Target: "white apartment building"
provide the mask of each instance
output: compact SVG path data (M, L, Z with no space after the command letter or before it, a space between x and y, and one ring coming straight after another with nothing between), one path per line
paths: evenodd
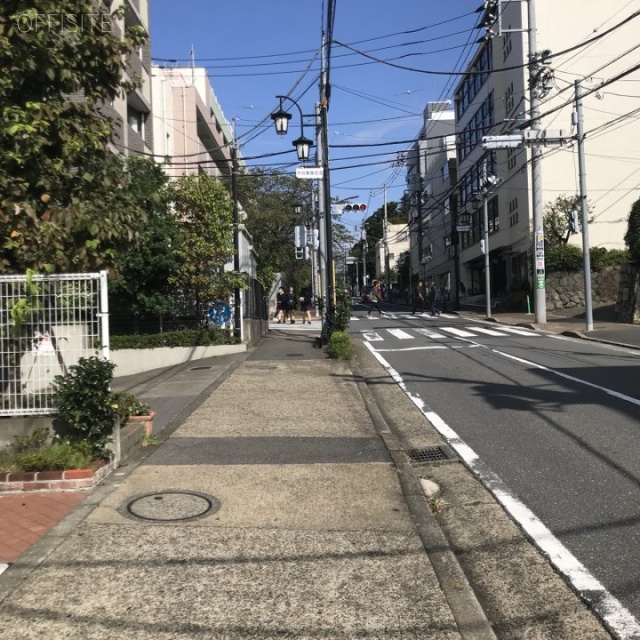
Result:
M406 158L407 200L409 207L409 224L411 240L411 272L414 279L433 280L438 286L449 289L453 276L454 264L451 205L451 163L455 158L455 114L449 101L428 103L424 111L424 124L416 141L408 153Z
M141 86L128 94L120 96L112 102L101 105L99 110L115 122L114 143L114 151L126 155L151 154L154 145L153 126L151 118L152 103L151 90L151 45L149 41L137 51L132 51L127 58L127 69L124 80L136 78L141 80ZM108 10L113 11L123 6L125 7L124 19L112 22L111 27L113 33L119 37L123 36L125 29L134 26L140 27L149 35L149 0L101 0Z
M409 233L407 224L387 224L386 241L386 249L388 256L390 270L395 268L400 257L410 249L409 242ZM382 273L386 271L385 248L385 240L384 238L376 242L376 278L380 278Z
M166 173L173 178L192 173L205 173L212 176L229 176L231 164L231 147L233 139L232 127L225 117L209 81L206 69L188 67L170 68L154 65L152 69L152 92L154 100L153 122L155 133L155 154L160 162L164 157L172 160L165 165Z
M589 226L589 245L623 249L627 217L633 202L639 198L640 170L636 140L640 137L640 121L634 117L640 71L627 72L639 63L635 52L638 19L631 19L635 7L626 0L613 0L607 4L574 0L528 0L520 2L497 0L495 13L499 18L490 28L495 36L479 44L469 67L455 89L455 108L457 155L457 215L471 213L470 232L460 234L460 278L469 293L484 293L484 256L481 249L482 225L482 200L478 197L484 160L489 174L499 177L500 183L488 200L488 222L492 296L503 294L525 279L532 283L533 261L532 249L533 229L530 158L531 147L485 151L481 145L482 136L508 134L528 127L529 106L528 10L534 8L536 23L536 86L540 94L541 129L550 132L563 131L567 144L542 146L541 173L541 196L544 205L552 204L559 195L576 196L579 190L577 150L574 140L575 80L582 81L587 193L592 221ZM571 237L573 243L582 244L581 233ZM407 180L411 180L411 166L407 169Z

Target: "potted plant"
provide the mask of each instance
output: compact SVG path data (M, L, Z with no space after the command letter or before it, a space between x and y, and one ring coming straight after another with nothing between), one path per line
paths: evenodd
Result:
M131 423L143 423L145 436L151 436L153 432L153 420L156 414L149 405L140 401L133 395L127 392L122 392L115 395L115 407L119 414L121 419L121 426Z

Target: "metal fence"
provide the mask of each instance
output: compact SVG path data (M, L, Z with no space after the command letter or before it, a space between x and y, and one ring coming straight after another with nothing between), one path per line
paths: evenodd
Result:
M0 276L0 416L20 416L49 414L55 412L52 390L52 384L56 375L67 373L68 369L82 357L97 355L109 358L107 275L104 271L99 273L47 275L22 275Z

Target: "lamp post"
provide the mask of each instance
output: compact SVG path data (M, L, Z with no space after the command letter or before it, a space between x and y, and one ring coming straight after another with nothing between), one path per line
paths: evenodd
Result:
M326 315L327 325L331 330L334 324L335 306L334 294L335 288L335 278L333 266L333 257L330 192L329 181L328 148L328 142L326 112L326 108L321 108L319 115L319 134L320 164L322 168L322 185L324 224L324 241L326 245L324 259L325 266L327 299L326 304ZM305 117L317 117L303 114L299 104L293 99L287 96L276 96L280 101L279 109L271 115L278 135L286 135L288 128L288 124L292 115L283 109L283 101L287 100L293 103L299 111L301 131L300 137L293 142L300 162L308 162L310 149L314 143L304 136L304 126L303 122Z

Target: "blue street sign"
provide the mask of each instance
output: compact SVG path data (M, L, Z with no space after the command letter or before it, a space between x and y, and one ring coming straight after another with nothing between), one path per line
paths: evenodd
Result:
M210 305L208 309L208 317L211 322L217 325L223 325L231 319L232 311L230 305L222 302L217 302Z

